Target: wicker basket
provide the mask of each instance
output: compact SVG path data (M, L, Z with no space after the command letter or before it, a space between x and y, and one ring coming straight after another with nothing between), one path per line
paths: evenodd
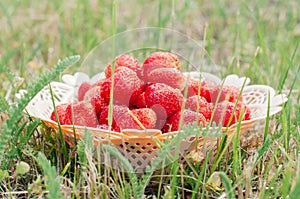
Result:
M124 130L120 133L90 127L86 128L93 133L95 146L101 144L108 143L116 147L131 164L137 173L144 172L145 168L151 164L160 148L160 143L172 140L176 136L181 132L174 132L162 134L160 130L152 129L145 131L130 129ZM246 85L243 89L242 93L244 101L251 110L252 119L247 121L242 121L240 125L240 133L242 142L251 142L247 137L251 136L249 129L253 129L262 128L257 126L264 121L269 111L270 116L274 115L281 111L281 106L287 99L285 95L276 95L275 90L269 86L263 85ZM76 95L79 85L84 81L89 81L93 83L105 76L103 74L99 74L89 80L86 74L82 73L78 73L74 75L66 75L62 78L65 83L57 82L51 82L52 91L55 96L54 100L56 105L76 100ZM27 106L26 110L31 116L39 118L48 126L54 129L58 129L57 123L49 119L53 109L52 97L51 96L49 86L47 86L39 92ZM179 151L181 157L185 157L188 153L192 151L197 147L204 156L211 148L217 145L218 141L217 137L191 135L184 139L180 143ZM86 127L69 125L62 125L61 129L68 144L73 145L75 139L74 134L78 140L83 137ZM224 85L234 85L240 87L245 83L249 84L250 80L247 78L240 78L235 75L229 75L224 80ZM237 123L227 128L209 128L208 132L212 134L218 132L226 133L229 135L233 134L237 128ZM218 83L222 81L215 76L207 73L202 73L203 79ZM109 162L110 166L117 168L121 167L120 162ZM198 78L199 74L197 71L186 74L192 77ZM16 97L20 97L26 91L22 90ZM268 110L268 95L270 95L270 106ZM103 154L104 162L108 161L105 158L107 154ZM174 154L176 147L169 153ZM73 82L69 84L65 82Z

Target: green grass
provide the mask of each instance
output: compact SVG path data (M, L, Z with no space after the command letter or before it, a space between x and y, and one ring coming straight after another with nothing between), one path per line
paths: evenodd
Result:
M84 0L63 2L56 0L37 3L29 0L19 1L4 0L0 4L0 25L1 29L0 40L0 150L3 154L0 158L0 198L17 198L21 197L38 198L42 197L55 198L63 197L80 198L138 198L146 194L146 198L217 198L225 195L229 198L297 198L300 190L300 158L299 154L300 135L300 110L299 103L300 75L300 55L299 44L300 40L299 15L300 5L296 0L258 1L254 2L241 0L233 2L228 0L200 1L148 1L144 2L136 0L128 2L99 0L91 1ZM104 167L91 154L91 141L88 135L74 147L64 147L63 137L53 135L54 131L43 125L39 121L29 117L25 114L21 114L29 100L45 85L52 80L60 80L59 73L69 65L76 61L76 56L55 66L58 60L77 54L81 56L81 60L66 69L64 73L73 73L84 69L80 67L83 60L98 43L119 32L143 26L152 26L177 30L198 41L205 39L205 48L211 59L203 61L202 69L222 77L231 73L251 77L251 84L267 84L288 95L289 101L285 104L281 114L267 121L271 124L274 122L275 128L271 134L268 127L259 132L265 139L261 145L253 149L244 146L239 141L239 133L231 137L223 137L216 154L213 158L211 150L202 163L191 161L183 165L177 162L168 166L165 170L155 171L155 167L150 168L143 176L137 176L132 173L128 174ZM122 161L127 170L132 170L131 166L113 147L105 146L104 149ZM186 128L186 134L163 148L159 158L163 158L179 139L193 132ZM14 94L20 89L28 89L29 93L21 100L16 99ZM153 165L160 164L157 158ZM215 67L207 67L213 64L219 65ZM233 148L231 152L227 153L228 148Z

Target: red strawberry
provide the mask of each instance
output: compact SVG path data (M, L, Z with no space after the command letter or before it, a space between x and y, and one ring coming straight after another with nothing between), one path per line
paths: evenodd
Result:
M147 74L147 78L148 82L155 83L163 83L168 85L174 88L176 88L180 90L183 90L185 86L186 82L185 77L178 69L174 68L157 68L152 70Z
M142 109L138 109L132 110L132 112L143 125L146 129L151 129L155 128L156 122L157 122L157 118L156 114L152 109L146 108L140 108Z
M201 83L200 92L200 96L204 97L207 101L208 102L212 102L211 98L212 86L210 85L211 84L205 81L204 81L202 82ZM198 93L198 89L197 87L197 91Z
M84 98L89 101L90 101L94 109L97 116L99 116L102 111L108 104L105 100L105 99L101 94L101 86L94 86L89 92L88 90L87 96L91 95L92 97L88 99Z
M143 64L142 69L143 67L143 77L146 82L147 80L148 74L153 70L157 68L175 68L179 70L180 71L179 61L178 57L174 54L167 52L155 52L147 57Z
M183 112L183 122L182 126L185 126L193 123L197 121L197 118L199 127L202 122L203 128L206 124L206 120L204 116L200 113L198 113L194 111L186 109L184 109ZM179 126L181 117L181 111L179 111L176 113L168 119L163 129L163 132L175 131L179 130Z
M198 88L200 85L198 80L192 78L188 78L187 84L188 94L187 92L187 97L194 96L192 95L197 95L198 93Z
M89 101L94 95L96 88L97 87L99 86L95 85L92 85L89 90L85 93L83 101Z
M139 108L146 108L145 93L146 92L143 92L139 95L138 95L135 101L134 105Z
M217 99L220 92L220 98L219 96L218 102L223 102L221 101L228 100L230 102L242 101L242 96L239 97L240 91L240 89L236 87L230 86L223 85L225 86L218 85L213 88L211 96L211 101L215 103L217 100Z
M123 104L131 106L134 102L139 94L143 91L144 83L144 82L140 80L134 71L128 72L124 72L124 70L119 70L115 75L114 97L114 101L119 104ZM126 69L129 70L131 69Z
M200 87L200 96L204 97L207 101L207 102L211 102L211 92L212 88L204 81L199 84L199 81L198 81L194 79L190 78L188 81L188 92L187 97L193 96L194 95L198 95L198 90Z
M106 79L101 79L96 82L93 86L101 86L106 82L108 78L104 78Z
M90 101L98 117L99 116L101 112L108 104L105 97L106 97L107 93L103 92L105 91L108 92L109 94L109 89L108 87L104 87L105 86L105 82L107 82L107 79L102 79L104 80L100 80L91 87L86 93L84 99L84 101ZM105 90L104 88L105 88L107 89Z
M91 87L91 85L89 83L85 82L83 82L80 86L78 90L78 101L82 101L83 100L86 93Z
M90 86L89 90L85 93L84 98L83 100L87 101L91 99L94 95L95 93L96 87L101 87L102 85L106 80L107 79L103 79L101 80L100 80L94 84Z
M145 98L145 92L142 92L136 99L134 105L139 108L146 108L147 106ZM148 92L152 92L159 89L169 87L165 84L161 84L163 83L157 84L149 83L144 86L146 91L146 88Z
M145 92L145 96L146 104L148 108L152 108L156 113L159 119L163 119L168 117L174 114L178 111L181 110L181 107L183 99L183 95L177 90L169 86L160 83L156 83L151 85L146 88Z
M69 125L73 124L72 120L73 122L74 120L74 125L75 125L91 127L96 127L97 123L97 118L91 104L88 103L84 101L80 101L82 102L75 102L72 104L66 104L58 105L56 108L57 112L59 116L60 123L63 125ZM54 111L51 115L51 119L55 121L56 121Z
M157 119L156 114L152 109L146 108L140 108L142 109L137 109L131 110L133 115L135 115L136 118L142 125L144 127L147 129L152 129L155 127ZM122 129L138 129L142 130L143 129L133 117L128 113L124 113L119 119L117 123L118 126Z
M141 67L139 64L137 59L130 55L124 54L115 58L115 73L118 69L118 67L122 67L121 66L129 68L136 72L139 77L140 77L142 68ZM111 70L112 64L110 61L107 66L105 72L105 74L107 78L111 77Z
M244 104L242 103L238 103L235 110L235 103L231 102L227 102L225 101L217 104L215 112L213 116L213 121L218 125L226 126L230 126L236 123L240 119L240 115L242 120L249 120L251 117L250 109ZM243 116L241 116L241 113L243 109Z
M128 68L124 67L119 67L118 71L115 73L114 80L114 103L122 105L131 106L133 105L135 101L138 96L143 90L144 83L138 77L134 71ZM102 85L101 88L102 96L104 97L106 102L109 103L110 96L111 80L109 77Z
M91 127L96 127L98 123L96 114L95 113L93 108L90 103L83 101L81 102L76 102L72 104L72 110L74 122L74 125L84 126Z
M100 95L101 96L106 100L104 101L109 101L110 83L110 79L102 79L95 83L96 84L91 85L91 87L86 93L84 97L84 100L87 101L91 100L92 97L96 94ZM105 98L108 97L107 99ZM100 87L100 91L99 89Z
M240 102L239 104L241 104L241 109L245 110L244 111L244 120L251 120L252 116L251 118L251 112L250 108L247 107L246 104Z
M111 78L109 78L102 81L104 82L101 82L101 88L100 92L101 97L103 97L105 102L108 103L109 103L110 95L111 82Z
M208 103L204 97L196 95L189 97L186 101L186 108L197 112L198 111L207 119L205 120L210 120L212 112L213 106L213 104L212 103Z
M56 106L56 110L58 115L59 121L61 125L68 124L72 124L72 109L71 104L61 104ZM51 120L56 121L57 121L56 119L56 115L54 111L53 111L50 117Z
M158 90L166 88L169 88L169 86L165 84L161 83L150 83L145 86L145 91L147 90L148 92L152 92Z
M116 131L120 131L119 126L118 127L117 122L119 122L119 118L124 114L128 113L128 108L126 106L114 105L113 106L113 114L112 129L119 129ZM104 108L99 117L99 123L100 125L104 124L108 125L108 116L109 106L108 106Z

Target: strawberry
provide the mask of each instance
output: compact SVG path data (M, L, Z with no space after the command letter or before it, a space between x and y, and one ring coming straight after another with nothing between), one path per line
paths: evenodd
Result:
M138 96L137 97L135 101L134 106L136 106L138 108L146 108L147 106L145 98L145 91L143 92ZM167 84L161 84L163 83L157 84L149 83L144 86L145 90L146 90L147 88L148 92L152 92L158 89L164 88L169 86L165 85Z
M214 104L218 98L218 103L219 102L223 102L221 101L227 100L230 102L242 101L242 96L239 97L240 91L240 89L236 87L230 86L225 86L227 85L221 86L222 85L217 85L212 89L211 100ZM220 95L219 100L218 97L218 96L220 92Z
M203 81L201 82L200 91L200 96L204 97L207 101L208 102L212 102L211 97L212 87L209 82ZM198 89L197 87L197 91L198 93Z
M174 114L178 111L181 110L181 107L183 99L183 95L177 90L171 87L164 84L159 83L155 83L147 87L145 91L145 97L146 105L148 108L152 108L156 113L159 119L163 119L168 117Z
M98 123L96 114L95 113L93 108L90 103L84 102L86 101L83 101L79 102L74 102L72 105L72 110L74 122L74 125L84 126L91 127L96 127Z
M155 83L163 83L168 85L174 88L176 88L180 90L183 90L185 86L186 82L185 77L178 69L174 68L157 68L152 70L147 74L147 78L148 82Z
M56 108L59 118L61 124L64 125L69 125L73 124L72 120L73 122L74 120L74 125L75 125L91 127L96 127L97 123L97 118L91 105L91 104L88 103L84 101L79 101L81 102L75 102L71 104L66 104L58 105ZM50 118L55 121L56 121L54 112L53 111Z
M139 79L136 73L132 70L128 68L124 67L119 67L117 72L115 73L114 80L114 103L122 105L131 106L133 105L136 99L143 90L144 82ZM101 96L103 96L106 102L109 103L110 95L111 82L111 78L109 78L102 84L101 89Z
M109 94L109 88L107 87L104 87L107 80L108 79L102 79L104 80L100 80L93 85L91 87L86 93L84 97L84 101L88 101L91 102L97 116L99 116L104 107L108 105L105 98L107 94L108 92ZM106 91L107 93L103 92ZM105 90L104 88L105 88L107 89Z
M208 103L204 97L196 95L195 95L188 98L187 97L186 104L186 108L200 113L205 117L207 121L210 120L212 112L213 106L213 104L212 103Z
M88 99L85 98L85 99L90 101L94 109L97 116L99 116L102 111L108 104L105 100L105 99L106 98L102 97L101 90L101 86L94 86L89 92L88 90L87 96L91 95L92 97Z
M179 70L180 71L179 61L178 57L174 54L167 52L155 52L147 57L144 62L142 67L143 69L143 75L144 81L147 81L148 77L148 74L153 70L157 68L175 68Z
M71 104L67 103L69 104L61 104L56 106L56 110L58 115L59 121L61 125L68 124L72 124L72 109ZM51 120L56 121L57 121L56 119L56 115L54 111L53 111L50 117Z
M121 116L120 117L117 123L117 124L120 128L121 129L138 129L143 130L142 126L145 127L147 129L152 129L155 127L157 119L156 114L152 109L146 108L143 108L139 109L135 109L131 111L133 115L135 115L136 118L142 125L141 127L136 120L128 113L125 113Z
M83 100L87 101L91 99L94 95L96 90L96 87L101 87L102 85L106 80L107 79L103 79L101 80L100 80L94 84L90 86L89 90L85 93L84 98Z
M115 73L118 69L118 67L126 67L130 69L131 69L136 72L139 77L140 77L142 69L142 68L139 64L137 59L130 55L124 54L121 55L115 58ZM107 78L111 77L111 72L112 62L108 63L106 67L105 74Z
M251 115L250 110L246 105L242 103L238 103L235 109L235 104L236 103L223 101L217 104L216 109L213 116L213 121L216 122L217 125L221 125L225 127L228 126L235 124L238 120L239 122L240 116L242 121L251 119ZM244 114L241 117L242 109Z
M151 92L165 88L169 88L169 86L165 84L161 83L148 83L150 84L146 84L145 88L145 92L147 90L149 92Z
M101 86L109 79L107 78L103 79L101 79L96 82L93 86Z
M84 95L84 97L82 101L89 101L94 95L96 88L97 87L98 87L96 84L95 85L91 85L91 86Z
M119 121L119 119L123 114L128 113L128 108L125 106L117 105L113 105L113 114L112 129L117 129L117 131L120 131L119 126L117 124ZM104 124L108 125L108 116L109 106L106 106L101 113L98 119L100 125Z
M142 92L142 93L138 95L135 101L134 106L136 106L138 108L146 108L145 93L146 92Z
M91 85L89 83L85 82L83 82L80 86L78 90L78 101L82 101L83 100L86 93L91 87Z
M211 102L211 88L206 81L199 83L199 81L194 79L190 78L187 83L188 91L187 97L193 96L194 95L198 95L198 90L200 87L200 96L204 97L207 101L207 102Z
M197 121L198 119L198 123L196 123L200 126L201 122L204 127L206 124L206 120L204 116L200 113L198 113L194 111L186 109L184 109L183 112L183 122L182 126L185 126L193 123ZM179 126L181 117L181 111L179 111L175 113L175 114L168 118L168 119L163 129L163 132L175 131L179 130Z
M105 99L103 100L107 103L109 103L110 95L111 82L111 78L106 78L108 79L104 79L103 82L100 83L101 87L100 92L101 97Z

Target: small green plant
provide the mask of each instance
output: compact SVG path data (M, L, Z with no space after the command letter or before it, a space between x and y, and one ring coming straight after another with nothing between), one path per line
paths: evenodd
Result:
M2 152L6 151L7 156L4 155L0 157L0 164L3 168L7 168L12 159L22 148L27 142L33 132L40 123L39 119L34 121L34 122L27 124L27 121L21 121L22 117L22 113L26 106L35 95L46 85L50 83L54 79L65 69L72 64L79 60L79 56L73 56L60 61L54 68L52 72L48 72L43 75L33 84L28 87L27 92L23 97L16 102L16 105L12 105L8 111L8 118L2 126L1 129L2 131L0 135L0 154L5 154ZM4 101L2 109L7 109L7 103L1 96L1 100ZM27 127L26 133L22 135L22 132L25 127ZM18 141L22 141L18 145L17 144Z
M62 199L64 198L62 193L60 189L61 181L61 176L58 175L54 166L51 166L51 164L49 160L47 159L43 153L39 153L37 159L39 165L42 169L44 173L45 186L48 191L47 198L50 199Z

